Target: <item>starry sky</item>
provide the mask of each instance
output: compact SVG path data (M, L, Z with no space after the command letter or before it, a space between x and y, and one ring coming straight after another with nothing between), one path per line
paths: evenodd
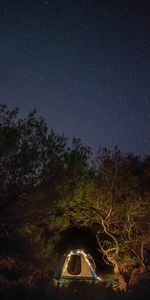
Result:
M25 117L32 108L38 109L38 114L44 116L49 128L59 133L65 132L68 137L76 136L81 138L84 144L91 146L95 152L99 146L113 147L117 144L120 149L126 152L132 152L143 155L150 153L150 0L144 0L33 0L0 0L0 102L7 104L10 109L17 105L20 109L20 116Z

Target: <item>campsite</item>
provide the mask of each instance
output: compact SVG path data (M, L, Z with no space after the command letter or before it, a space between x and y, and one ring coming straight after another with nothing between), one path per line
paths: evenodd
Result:
M17 118L18 110L9 111L6 106L1 106L1 128L0 132L1 154L1 187L0 192L1 208L0 212L1 222L1 260L0 293L1 299L9 300L32 299L40 300L55 299L92 299L140 299L148 300L150 293L149 283L150 275L150 227L149 223L150 207L149 199L150 191L149 181L150 157L146 156L142 158L132 153L124 153L116 146L112 151L104 147L99 149L97 156L93 158L89 147L84 146L81 140L73 137L69 144L67 138L63 135L56 134L53 130L48 132L47 126L44 120L36 116L36 111L32 112L23 120Z
M150 0L0 0L0 300L150 300Z

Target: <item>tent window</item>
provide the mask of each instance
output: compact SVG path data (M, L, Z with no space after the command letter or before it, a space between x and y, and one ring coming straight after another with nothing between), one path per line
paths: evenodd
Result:
M80 255L72 255L68 264L68 273L71 275L79 275L81 272L81 259Z

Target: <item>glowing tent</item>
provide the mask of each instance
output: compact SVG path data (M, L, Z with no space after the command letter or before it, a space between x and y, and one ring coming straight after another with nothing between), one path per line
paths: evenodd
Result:
M54 277L55 285L59 285L60 286L66 284L67 284L71 281L79 280L91 282L99 280L101 280L101 278L97 276L95 270L96 268L95 263L93 259L90 254L86 254L83 250L71 250L69 254L65 254L62 258L58 266L54 275Z

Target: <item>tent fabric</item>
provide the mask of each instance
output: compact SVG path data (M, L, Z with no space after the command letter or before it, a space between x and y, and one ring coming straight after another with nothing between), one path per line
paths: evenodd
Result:
M62 278L87 278L92 279L96 278L96 274L95 272L96 266L95 268L95 263L91 255L85 253L84 251L80 250L74 250L67 254L68 255L65 254L58 265L58 267L55 273L55 278L61 279Z

